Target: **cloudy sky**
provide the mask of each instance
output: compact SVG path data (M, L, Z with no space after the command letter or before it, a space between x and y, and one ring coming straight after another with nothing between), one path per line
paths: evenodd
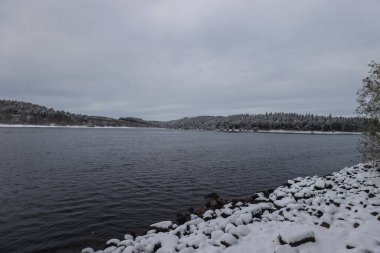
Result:
M258 1L252 0L86 0L0 0L0 98L23 100L73 112L115 117L128 116L165 120L198 115L225 115L238 113L291 112L342 115L353 115L356 105L355 94L368 70L367 64L372 60L380 61L380 0L374 0L309 0L279 1L267 0Z

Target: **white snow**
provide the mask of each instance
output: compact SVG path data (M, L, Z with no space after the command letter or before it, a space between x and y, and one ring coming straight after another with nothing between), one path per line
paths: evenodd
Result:
M277 206L284 207L290 204L292 204L296 203L295 199L291 197L284 197L286 198L281 198L283 199L279 200L274 201L274 204Z
M290 224L286 226L285 226L279 231L279 235L284 242L288 244L303 240L307 238L314 238L315 236L314 231L306 226L297 224Z
M125 240L133 240L134 239L132 235L128 234L125 234L124 237Z
M258 197L251 203L247 202L236 205L229 203L220 209L207 211L200 217L192 215L190 220L177 226L170 221L165 221L153 224L151 228L156 228L158 232L152 231L144 235L134 238L127 234L122 241L112 239L107 243L118 244L96 252L103 253L154 253L178 252L183 253L288 253L365 252L380 253L380 165L368 163L347 168L326 177L314 176L289 180L287 185L279 187L270 194L258 193ZM92 248L85 248L82 253L93 253Z
M236 243L237 243L238 239L231 234L229 233L224 233L220 238L219 240L220 242L228 245L232 245Z
M92 248L88 247L84 249L80 252L83 253L94 253L94 250Z
M123 246L128 247L128 246L133 244L133 238L131 239L129 239L121 241L116 245L118 246Z
M108 245L113 244L118 245L120 241L119 239L111 239L107 241L106 244Z
M203 215L203 217L204 219L209 218L209 219L213 218L213 217L215 214L216 213L212 210L207 210Z
M159 222L151 225L151 228L158 229L169 229L172 225L173 224L172 221L161 221L163 222Z
M325 180L319 179L315 182L314 186L315 185L317 187L322 189L325 188L326 182L325 184Z
M104 253L110 253L117 249L117 247L115 246L111 246L107 248L104 250Z
M283 130L280 129L276 130L260 130L256 132L261 133L268 133L287 134L307 134L326 135L360 135L363 133L359 132L352 132L330 131L307 131L289 130Z

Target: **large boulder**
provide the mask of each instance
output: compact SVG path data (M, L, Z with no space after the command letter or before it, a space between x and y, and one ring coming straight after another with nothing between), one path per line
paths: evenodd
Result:
M315 242L315 235L314 231L304 226L295 224L287 226L281 230L279 235L278 238L281 245L283 245L287 244L293 247L296 247L302 244L310 242Z

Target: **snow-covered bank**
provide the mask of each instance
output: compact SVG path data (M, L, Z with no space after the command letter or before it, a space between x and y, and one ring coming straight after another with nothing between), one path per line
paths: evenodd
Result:
M229 133L267 133L286 134L306 134L325 135L360 135L363 133L359 132L352 132L332 131L311 131L291 130L284 130L280 129L274 130L256 130L232 129L227 129L223 130L217 130L219 131Z
M268 131L262 130L257 131L260 133L267 133L292 134L307 134L326 135L360 135L363 133L359 132L350 132L332 131L305 131L287 130L266 130Z
M101 129L134 129L138 128L151 129L162 129L164 128L154 127L142 127L122 126L80 126L68 125L64 126L56 125L33 125L15 124L0 124L0 128L71 128L90 129L94 129L92 128Z
M290 134L304 134L327 135L361 135L361 132L350 132L328 131L308 131L286 130L260 130L256 131L252 130L215 130L218 131L230 133L267 133ZM82 126L68 125L64 126L58 125L38 125L16 124L0 124L0 128L88 128L111 129L123 129L136 128L159 129L171 129L173 128L155 127L138 127L116 126ZM180 129L183 130L185 129ZM205 130L208 131L210 130Z
M64 126L56 125L37 125L11 124L0 124L0 129L1 127L4 128L137 128L135 127L127 127L121 126L121 127L103 126L105 127L97 126L80 126L68 125Z
M179 225L166 221L151 225L151 230L146 235L134 237L127 234L122 240L112 239L107 242L104 250L95 251L101 253L128 253L145 252L170 253L174 252L187 253L201 252L208 253L237 253L254 252L267 253L296 252L300 253L313 252L367 252L380 253L380 165L368 163L344 169L331 175L323 177L314 176L289 180L287 185L279 187L272 192L261 192L253 195L248 202L231 202L218 209L209 209L199 216L191 214L191 220ZM95 252L90 248L85 248L82 253Z

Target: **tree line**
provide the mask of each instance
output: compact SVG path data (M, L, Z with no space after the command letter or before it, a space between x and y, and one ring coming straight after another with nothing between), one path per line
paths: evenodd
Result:
M170 128L191 129L214 130L255 130L287 130L310 131L332 131L355 132L359 132L364 130L368 120L362 117L342 117L324 116L309 114L283 113L267 113L263 114L256 114L252 115L248 114L240 114L228 116L203 116L186 118L170 121L165 124Z
M67 112L60 110L56 110L39 105L21 101L11 100L0 100L0 123L5 124L20 124L43 125L57 125L64 126L68 125L75 126L110 126L119 127L123 126L130 127L149 127L153 125L149 122L134 118L126 118L116 119L105 117L84 115Z
M116 119L105 117L93 116L71 113L60 110L56 110L43 106L25 102L12 100L0 100L0 123L7 124L60 125L99 126L122 126L145 127L156 127L184 129L220 130L224 131L233 130L276 130L280 129L285 130L312 131L333 131L354 132L363 131L367 126L370 119L363 117L342 117L324 116L309 114L283 113L247 114L240 114L228 116L209 116L187 117L182 119L169 121L165 122L161 121L146 121L140 118L126 117Z

